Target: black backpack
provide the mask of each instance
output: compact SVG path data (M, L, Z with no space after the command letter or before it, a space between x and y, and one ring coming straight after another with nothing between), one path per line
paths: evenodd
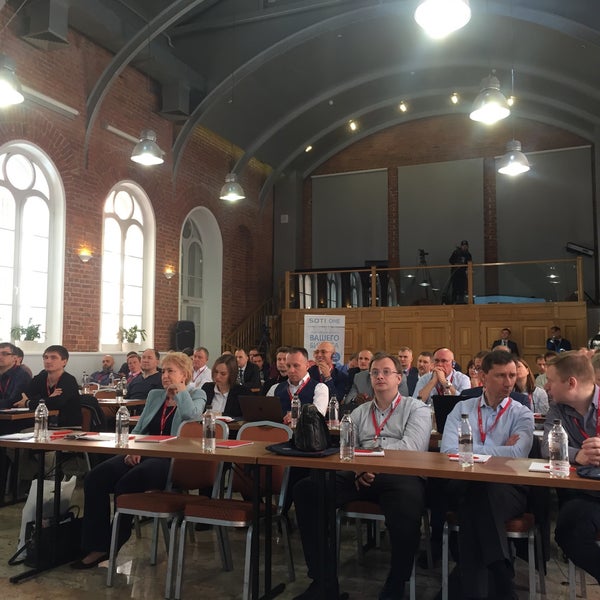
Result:
M301 406L300 413L294 433L293 441L296 449L307 452L320 452L326 449L331 445L329 431L325 419L314 404L308 403Z

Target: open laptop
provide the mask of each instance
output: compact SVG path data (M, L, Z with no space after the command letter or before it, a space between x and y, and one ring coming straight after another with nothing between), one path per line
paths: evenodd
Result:
M467 399L463 396L459 395L433 395L432 398L434 411L436 419L436 428L439 433L443 433L445 424L448 416L458 402Z
M242 420L246 422L267 421L273 421L281 424L283 420L283 412L279 398L272 396L261 396L249 395L239 397L239 403L242 414Z

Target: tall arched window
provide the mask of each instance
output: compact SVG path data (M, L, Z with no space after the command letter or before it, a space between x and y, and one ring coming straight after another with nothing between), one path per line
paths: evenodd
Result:
M312 281L310 275L306 274L307 275L299 275L299 288L300 304L300 308L311 309L312 307Z
M201 236L197 226L193 220L189 218L185 221L182 233L181 246L181 319L194 322L196 346L200 345L201 327L203 308L203 246Z
M350 300L352 308L362 307L363 304L362 299L362 285L361 281L360 276L357 272L352 272L350 276Z
M60 343L62 339L64 252L65 236L65 198L63 185L57 170L51 160L37 147L29 143L20 141L6 144L0 148L0 265L0 340L12 340L11 329L16 326L40 325L40 343Z
M327 308L337 308L340 306L341 292L340 294L341 286L341 280L339 274L331 273L327 273Z
M155 224L153 212L149 200L141 188L132 182L120 182L110 192L105 202L103 214L102 290L101 307L100 347L109 351L113 345L119 344L118 332L120 327L127 329L135 325L146 330L147 339L145 343L151 347L153 340L154 306L154 266Z

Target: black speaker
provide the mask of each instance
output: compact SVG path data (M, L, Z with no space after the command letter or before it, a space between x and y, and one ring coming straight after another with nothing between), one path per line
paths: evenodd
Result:
M187 348L194 348L195 340L195 329L194 322L190 321L177 321L175 327L175 349L178 351L182 351Z

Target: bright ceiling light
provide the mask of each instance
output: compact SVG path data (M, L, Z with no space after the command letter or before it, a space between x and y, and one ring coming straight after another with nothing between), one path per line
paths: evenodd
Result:
M358 125L355 120L350 120L348 124L349 129L353 132L357 130L358 129Z
M305 152L308 153L308 152L312 151L313 147L312 145L309 145L305 148Z
M399 105L399 110L404 113L407 112L408 108L407 103L406 105L405 101L401 101Z
M146 166L151 166L164 163L164 153L160 148L156 142L157 138L156 133L152 130L142 130L139 141L135 146L131 155L131 160L139 164Z
M6 107L22 103L25 100L21 90L21 85L16 75L14 61L5 55L0 55L0 107Z
M220 191L220 199L232 202L239 200L245 199L245 194L241 185L237 181L235 173L231 172L226 175L225 182Z
M440 39L457 30L463 27L469 22L471 15L469 0L422 0L415 12L414 17L416 21L431 38Z
M514 95L512 95L508 97L507 102L508 106L511 107L515 104L516 99Z
M518 141L513 139L507 143L507 152L499 161L500 166L497 171L502 174L514 176L524 173L530 170L530 166L527 158L521 150L521 143Z
M453 92L450 98L452 104L457 105L459 101L459 97L457 93L455 92Z
M481 90L474 102L472 111L470 114L470 119L487 124L493 124L505 118L511 113L505 97L500 90L500 82L493 72L489 76L483 79L481 83Z

